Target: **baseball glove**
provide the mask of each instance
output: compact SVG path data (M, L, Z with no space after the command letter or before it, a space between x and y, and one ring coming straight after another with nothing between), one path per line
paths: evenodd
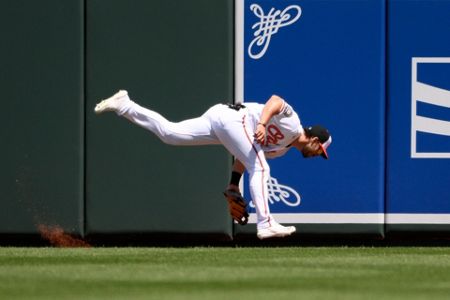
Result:
M223 192L223 193L225 197L228 202L229 211L232 217L235 221L241 225L243 225L247 224L249 215L247 211L247 206L246 202L242 196L240 192L232 190L227 190Z

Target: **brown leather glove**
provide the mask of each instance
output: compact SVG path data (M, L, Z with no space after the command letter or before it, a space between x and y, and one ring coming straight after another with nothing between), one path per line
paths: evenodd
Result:
M233 190L229 189L223 192L223 193L225 197L228 202L228 205L230 214L235 221L241 225L243 225L247 224L249 215L247 211L247 206L246 202L242 196L240 192Z

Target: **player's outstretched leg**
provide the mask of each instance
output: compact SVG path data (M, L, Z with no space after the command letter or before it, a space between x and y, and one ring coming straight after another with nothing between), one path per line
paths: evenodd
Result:
M160 114L156 112L141 106L136 103L129 98L127 91L123 90L104 100L97 104L94 110L98 114L108 111L114 111L118 115L123 117L135 124L152 132L162 141L167 144L187 146L190 145L204 145L219 144L219 141L212 131L211 125L209 119L203 116L178 122L170 122ZM211 108L210 110L215 110Z

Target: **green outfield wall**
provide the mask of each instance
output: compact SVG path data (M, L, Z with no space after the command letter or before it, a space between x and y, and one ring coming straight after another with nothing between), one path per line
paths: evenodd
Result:
M184 1L166 0L151 1L96 0L87 2L87 26L86 77L87 81L86 138L86 229L88 234L128 233L133 232L200 233L231 237L231 222L228 215L226 204L221 193L228 181L231 159L222 146L193 147L177 147L165 145L152 134L113 114L97 116L92 112L96 102L103 97L108 97L119 89L126 89L133 100L142 105L158 111L171 121L178 121L199 116L216 102L232 101L233 91L233 2L228 0L213 1L205 0Z
M84 52L84 1L76 0L48 0L42 1L20 0L0 2L0 26L1 30L0 67L1 106L2 116L0 120L1 133L0 204L0 233L36 233L38 224L63 226L66 231L82 235L84 224Z
M97 116L92 112L96 103L120 89L127 89L134 100L158 111L173 121L199 116L216 102L233 102L233 0L154 1L98 0L80 1L29 1L6 1L0 4L0 18L3 42L0 51L3 118L0 119L2 144L0 220L0 234L35 234L39 224L60 226L67 231L81 236L124 233L203 233L219 239L231 239L232 226L221 191L227 184L232 157L221 147L174 147L163 144L151 134L112 114Z

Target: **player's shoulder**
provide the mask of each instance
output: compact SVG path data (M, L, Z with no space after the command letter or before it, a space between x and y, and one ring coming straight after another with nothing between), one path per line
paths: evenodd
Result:
M290 118L288 117L292 117L295 113L294 109L292 107L288 102L283 99L283 103L281 109L279 113L280 116Z

